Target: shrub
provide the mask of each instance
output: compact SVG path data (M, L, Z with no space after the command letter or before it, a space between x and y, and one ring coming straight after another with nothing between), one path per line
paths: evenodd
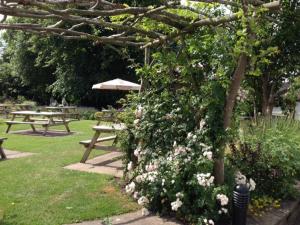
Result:
M285 198L295 196L295 190L294 186L297 175L297 171L299 170L300 150L299 144L292 135L296 129L299 133L298 123L291 120L281 119L277 119L275 120L261 120L256 124L244 129L240 134L240 143L230 144L231 154L229 154L229 159L232 165L237 168L248 177L252 177L255 179L257 186L255 194L259 196L267 195L277 198Z

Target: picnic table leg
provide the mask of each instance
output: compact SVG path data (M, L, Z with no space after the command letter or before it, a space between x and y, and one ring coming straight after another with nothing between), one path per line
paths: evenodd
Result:
M45 129L43 135L43 136L47 136L46 135L48 131L49 126L47 125L45 125Z
M30 121L30 116L25 116L23 120L23 121L27 122L25 121L29 121L30 123L31 119ZM32 124L30 124L31 128L32 128L33 132L36 132L35 126Z
M98 138L99 138L100 134L100 132L98 131L96 131L92 139L90 144L89 145L86 149L82 158L80 162L83 163L85 163L89 156L96 143Z
M13 124L8 124L8 126L6 132L7 134L9 132L12 125Z
M69 126L68 125L68 121L67 123L65 117L62 117L63 122L66 129L69 134L71 132Z
M8 126L6 132L7 133L10 131L12 124L8 124ZM14 121L16 116L17 115L13 115L12 117L12 121Z
M2 147L3 141L0 141L0 155L2 159L6 159L6 156Z

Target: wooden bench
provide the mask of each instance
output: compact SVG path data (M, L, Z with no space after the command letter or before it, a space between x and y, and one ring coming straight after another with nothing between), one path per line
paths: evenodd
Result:
M36 120L26 121L6 121L6 123L8 126L6 132L7 134L10 130L12 125L20 125L24 124L26 125L30 125L33 131L36 132L36 130L34 126L37 125L43 126L45 129L44 134L45 136L48 130L48 127L60 125L64 125L67 127L67 131L70 132L70 131L67 125L68 125L69 122L71 122L71 120L64 120L66 121L60 120L52 120L53 123L49 123L49 120L47 119L34 119Z
M99 137L95 143L94 142L93 149L98 149L111 151L117 149L113 146L109 146L99 145L96 144L101 143L107 141L112 141L113 139L113 142L114 140L113 145L116 139L118 137L115 135L113 136L106 137L100 138ZM84 140L86 141L81 141L78 143L82 145L86 148L90 147L89 146L92 142L92 140Z
M81 141L80 144L84 145L85 149L84 155L83 156L80 162L85 163L89 156L92 150L93 149L97 149L110 151L114 151L119 150L114 145L116 141L118 135L114 135L106 137L101 137L100 139L100 134L103 133L113 133L124 130L125 129L125 125L113 124L109 126L94 126L93 129L95 133L92 139L90 140ZM114 140L113 145L109 146L100 145L98 144L106 141L111 141L109 140Z
M6 123L7 125L20 124L36 125L45 125L49 124L47 122L43 122L29 121L6 121Z
M0 138L0 153L1 159L6 159L6 156L2 147L3 142L8 138Z

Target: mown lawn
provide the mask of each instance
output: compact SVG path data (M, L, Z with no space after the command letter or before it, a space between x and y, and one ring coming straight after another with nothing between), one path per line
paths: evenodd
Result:
M57 137L51 137L31 136L16 134L5 134L6 125L0 122L0 136L9 138L5 143L5 148L19 151L36 153L35 155L24 158L2 161L0 161L0 225L58 225L82 221L108 217L114 215L134 210L138 207L134 202L121 192L120 188L116 183L113 177L105 175L93 174L67 170L62 167L79 161L83 153L83 147L78 144L79 141L91 138L93 133L91 127L96 123L93 121L84 121L72 122L70 125L71 130L77 132L71 136ZM14 125L11 130L23 129L21 125ZM56 130L60 127L52 127Z

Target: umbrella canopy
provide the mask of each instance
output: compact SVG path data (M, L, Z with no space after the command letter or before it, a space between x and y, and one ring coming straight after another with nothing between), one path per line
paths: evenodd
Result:
M140 90L141 86L141 85L131 82L120 79L116 79L112 80L97 84L93 85L92 89L110 90L123 90L127 91L134 90Z

